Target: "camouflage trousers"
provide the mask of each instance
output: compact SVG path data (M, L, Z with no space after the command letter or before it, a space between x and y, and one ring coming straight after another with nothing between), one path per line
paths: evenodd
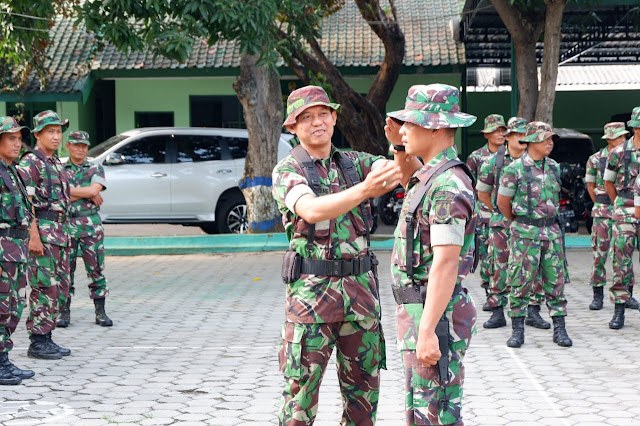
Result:
M499 306L507 306L511 287L508 277L509 245L509 236L510 232L509 228L497 227L491 227L489 233L489 240L488 249L491 266L491 280L489 285L487 302L491 308L495 308ZM544 301L544 294L541 279L538 274L534 280L533 291L530 301L530 305L541 305Z
M337 369L343 404L343 413L340 425L371 425L375 423L380 384L380 369L386 368L385 344L382 330L377 320L367 320L335 323L303 324L287 322L283 326L281 347L279 353L279 365L286 382L279 414L279 425L309 425L313 423L317 413L319 390L324 373L334 347L337 347Z
M477 245L479 261L479 265L478 265L482 288L488 289L491 277L491 261L488 250L489 244L489 223L478 221L476 231Z
M104 231L98 230L95 235L76 238L71 236L70 241L70 252L69 256L70 270L70 286L69 295L75 295L74 278L76 267L77 257L82 257L87 275L90 281L89 285L90 295L91 299L105 298L109 293L106 279L103 274L105 257L103 239L104 241Z
M610 301L617 304L627 302L630 297L628 289L634 285L634 280L632 258L639 236L638 228L636 224L627 222L614 221L612 230L613 252L612 264L613 268L613 284L610 290Z
M8 353L13 347L13 342L10 337L16 329L21 317L25 302L24 298L20 296L20 291L25 289L27 282L27 275L28 267L26 263L6 262L0 261L0 267L2 271L0 275L0 353Z
M593 222L591 236L591 243L593 251L593 265L590 280L590 285L594 287L600 287L605 286L607 281L606 276L606 269L605 265L610 251L611 245L613 226L614 222L610 218L594 217ZM633 286L633 271L631 271L629 285Z
M516 238L512 235L510 239L510 256L508 264L508 279L512 286L509 298L510 302L510 316L515 317L526 316L536 276L539 275L549 311L550 316L567 316L567 302L564 292L564 288L566 280L565 258L563 250L562 239L558 238L551 240L536 240L524 238Z
M37 257L30 254L29 263L31 272L29 282L31 289L29 300L29 315L26 321L26 326L29 334L47 334L55 329L57 319L59 315L59 307L64 305L69 293L69 251L67 247L44 243L44 255Z

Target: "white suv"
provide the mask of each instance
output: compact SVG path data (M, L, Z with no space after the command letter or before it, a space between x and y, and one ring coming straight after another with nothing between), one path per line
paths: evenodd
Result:
M103 193L104 203L99 211L104 223L174 223L199 225L206 233L243 233L247 231L246 202L237 185L243 174L248 142L248 130L233 129L168 127L164 128L142 128L128 131L112 137L88 151L89 160L104 166L108 190ZM289 142L293 135L281 134L278 148L278 161L286 156L292 147Z

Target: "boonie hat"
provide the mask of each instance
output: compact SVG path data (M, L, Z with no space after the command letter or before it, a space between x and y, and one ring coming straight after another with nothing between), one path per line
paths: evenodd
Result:
M58 115L55 111L50 110L46 110L41 112L34 116L33 121L33 127L32 133L38 132L48 125L60 125L62 128L62 132L66 131L69 124L69 120L61 121Z
M628 126L634 128L640 128L640 106L634 108L631 115L631 119L627 123Z
M20 131L25 142L28 142L29 135L30 131L28 127L24 126L20 126L20 124L16 121L14 117L10 116L6 116L4 117L0 117L0 134L5 133L14 133Z
M297 116L307 109L311 107L320 105L329 107L337 112L341 108L339 104L331 102L325 90L318 86L309 85L293 91L289 96L287 100L287 117L283 125L284 126L295 124Z
M388 116L402 121L409 122L428 129L451 128L467 127L471 125L476 121L477 117L466 113L460 112L459 99L459 92L457 88L443 84L431 84L429 85L415 85L410 88L406 100L404 109L387 113Z
M519 117L511 117L507 123L507 130L505 136L511 133L526 133L527 120L523 118Z
M601 139L615 139L623 135L629 134L629 132L627 131L623 122L609 122L604 127L604 134Z
M507 128L503 116L498 114L491 114L485 118L484 123L484 129L480 131L483 133L491 133L497 130L502 127L503 128Z
M522 139L519 140L522 142L539 143L544 141L552 137L555 143L560 137L555 133L553 131L550 125L544 122L539 121L535 121L528 124L526 130L526 136Z
M70 133L68 139L68 143L74 144L83 143L87 145L90 145L89 135L87 132L83 131L75 131Z

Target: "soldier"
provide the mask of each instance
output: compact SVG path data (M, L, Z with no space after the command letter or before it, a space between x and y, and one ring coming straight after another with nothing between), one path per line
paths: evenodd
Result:
M525 309L529 304L530 296L536 275L540 276L550 315L553 321L553 342L563 347L569 347L573 344L565 329L565 318L567 311L564 290L566 279L566 270L563 235L558 222L558 212L560 184L558 163L548 157L553 148L554 141L557 137L548 124L541 122L532 122L527 125L527 135L521 140L528 144L527 153L504 169L500 183L497 204L504 217L510 222L510 255L508 265L508 279L512 286L510 296L512 328L512 335L507 342L508 347L520 347L524 342L524 331Z
M27 280L29 228L32 218L30 202L25 188L15 167L22 145L22 138L28 139L29 129L20 125L11 117L0 117L0 194L2 202L0 208L0 385L15 385L35 375L33 371L20 369L9 360L9 353L13 347L11 336L19 323L24 306L24 298L19 295L26 286Z
M273 192L290 244L283 266L283 279L286 284L286 321L282 329L282 343L279 353L280 370L284 375L286 383L279 415L280 425L305 425L313 423L317 412L319 387L334 346L338 347L337 368L343 402L342 424L372 425L375 421L379 392L380 369L385 368L385 346L380 321L380 308L375 256L368 249L371 208L368 199L382 195L397 186L400 178L393 162L361 152L340 152L331 143L339 105L331 102L323 89L316 86L306 86L291 92L287 102L287 118L283 125L300 140L300 145L276 166L273 173Z
M88 133L83 131L76 131L69 135L66 147L69 152L69 160L65 166L70 185L71 202L69 226L70 230L70 285L69 296L61 311L61 315L57 327L67 327L70 323L70 310L71 298L74 293L74 277L77 256L81 255L90 281L90 298L94 301L95 309L95 323L104 326L112 326L113 322L107 315L105 311L105 299L109 292L104 274L104 230L98 211L102 201L100 192L106 189L106 184L104 171L102 165L89 163L86 158L90 143Z
M405 145L406 153L393 150L396 162L403 170L401 183L407 190L398 225L391 260L392 288L397 304L398 345L401 350L405 375L406 425L462 424L462 400L464 376L463 357L475 332L476 310L470 294L461 284L473 265L473 244L476 221L474 213L475 202L472 173L458 158L454 144L456 128L470 126L476 120L475 116L459 112L459 91L454 87L442 84L412 86L409 90L404 110L388 113L389 117L404 122L399 130L393 120L387 119L386 136L395 145ZM421 157L425 162L424 167L415 157Z
M38 113L34 118L34 127L32 132L37 141L35 148L23 155L18 168L32 202L35 216L30 226L29 257L31 291L29 301L30 311L26 323L31 342L27 356L42 359L59 359L70 354L71 350L58 346L52 339L52 332L56 326L56 321L59 316L59 307L65 303L69 289L68 228L67 214L70 201L69 187L64 168L55 152L62 144L62 133L68 128L68 120L61 121L56 112L49 110Z
M505 136L507 143L506 148L500 147L497 152L486 160L481 167L476 187L478 198L492 213L489 229L488 251L491 267L491 277L488 302L493 312L491 318L483 324L483 328L497 328L505 326L504 308L507 304L511 287L507 277L507 267L509 256L509 223L496 207L500 177L503 169L524 154L527 145L519 141L525 136L527 122L525 118L513 117L508 120ZM524 324L543 329L549 329L551 325L540 316L540 304L545 300L540 278L536 277L533 288L534 292L531 302L527 309L527 317Z
M593 288L593 300L589 306L589 310L600 310L603 306L603 290L606 283L606 272L605 265L608 255L612 234L612 216L613 210L611 200L604 186L604 176L608 155L612 149L624 142L628 133L623 122L613 122L605 125L602 139L606 140L608 145L589 157L586 168L585 179L587 183L589 195L594 203L591 214L593 221L591 233L591 241L593 252L593 265L590 284ZM628 281L633 282L632 274Z
M498 114L491 114L485 118L482 132L487 140L485 145L471 153L467 160L467 165L477 180L483 163L501 147L505 142L504 134L507 128L505 124L503 116ZM481 286L484 288L487 299L483 306L483 311L492 311L488 301L489 297L488 289L491 277L491 267L488 252L489 225L492 214L486 205L478 200L476 205L477 219L477 227L476 231L477 239L476 244L480 261L480 268Z
M633 189L639 172L640 162L640 141L635 137L640 134L640 106L633 109L632 115L627 125L633 128L634 135L622 144L612 149L609 153L604 178L606 191L613 203L613 222L612 237L614 254L613 259L613 284L610 290L610 299L615 305L613 318L609 323L610 329L619 329L624 326L625 314L625 305L630 301L630 307L637 303L633 297L633 274L632 255L638 241L638 229L634 215Z

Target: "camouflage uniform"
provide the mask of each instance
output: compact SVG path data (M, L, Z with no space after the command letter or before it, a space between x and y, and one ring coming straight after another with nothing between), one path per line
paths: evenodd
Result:
M413 278L407 274L407 224L405 220L412 199L434 168L458 157L454 146L438 154L414 174L409 181L403 206L395 233L395 239L391 262L391 270L394 293L400 289L412 289L417 285L426 287L433 261L433 246L454 244L461 246L456 286L444 314L449 322L449 381L439 381L437 366L426 367L418 361L416 353L418 330L424 307L421 303L397 304L397 319L398 345L402 355L405 378L406 425L461 424L464 374L463 358L469 346L471 336L476 333L476 310L471 296L461 283L473 266L473 244L476 219L474 215L474 192L471 180L460 167L451 168L434 176L431 187L421 199L415 218L417 224L413 236ZM413 86L409 91L405 109L387 114L394 118L416 124L426 128L450 128L470 126L477 117L459 112L458 89L438 83L426 86Z
M286 321L282 328L282 340L279 352L279 365L286 382L279 414L279 424L294 425L312 424L317 413L319 387L333 348L337 346L337 367L344 408L341 424L372 425L375 419L379 396L380 369L386 368L384 337L380 322L381 315L378 284L372 270L357 275L335 276L301 274L299 279L287 284L285 305ZM370 254L367 247L366 229L373 224L363 217L358 206L348 212L333 219L317 223L310 258L326 260L339 259L346 260L361 259ZM301 195L314 194L299 163L290 155L278 163L273 172L273 194L283 218L283 224L292 250L308 259L307 244L308 223L294 212L294 206ZM328 159L312 159L320 179L321 195L339 192L347 188L347 182L337 163L338 152L333 146ZM307 86L290 93L287 112L289 116L284 125L295 123L295 118L302 110L315 105L326 105L336 110L340 106L330 103L325 91L314 86ZM360 152L346 152L346 156L352 161L361 180L367 176L376 161L383 158ZM370 217L372 207L367 203L366 215Z

